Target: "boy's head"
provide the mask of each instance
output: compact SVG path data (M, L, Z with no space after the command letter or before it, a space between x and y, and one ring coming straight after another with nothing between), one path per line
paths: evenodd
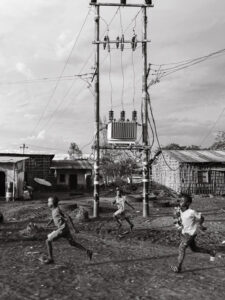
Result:
M119 197L123 196L122 195L122 191L118 186L116 189L116 195Z
M54 197L49 197L48 200L48 207L51 208L56 208L58 205L59 200L57 196L52 196Z
M185 210L188 209L192 202L192 197L190 195L186 194L182 194L181 196L180 205L181 210Z

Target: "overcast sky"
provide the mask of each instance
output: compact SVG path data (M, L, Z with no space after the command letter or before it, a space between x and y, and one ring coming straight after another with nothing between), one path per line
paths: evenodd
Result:
M1 150L16 150L23 143L28 143L30 150L66 152L71 142L77 142L80 148L91 142L94 132L94 99L85 82L79 79L71 80L61 80L55 90L57 80L42 80L34 83L35 79L56 77L61 74L85 18L89 12L86 23L64 71L63 76L78 74L82 69L82 73L93 72L93 58L94 14L93 9L89 11L89 1L59 0L0 0L0 94L1 108L0 112ZM151 98L161 144L165 145L172 142L183 144L199 144L215 122L225 105L224 96L225 54L166 77L159 83L151 88ZM225 48L224 36L225 28L225 2L221 0L169 0L154 0L155 7L148 10L149 21L148 31L151 42L148 46L148 61L159 65L198 57L220 49ZM111 54L101 48L101 117L108 116L110 105L111 91L109 77L109 63L111 58L112 103L117 117L121 109L122 86L121 51L112 49ZM133 82L132 50L126 49L123 53L124 87L123 103L128 117L134 106L138 111L140 119L141 91L141 48L133 53L135 76L135 88ZM135 23L130 22L139 9L123 8L117 14L109 29L109 35L112 40L124 31L127 39L132 37L132 33ZM101 34L107 29L106 25L115 13L117 8L102 8ZM209 145L213 140L217 131L224 129L225 122L223 115L204 144ZM141 38L141 13L136 19L135 31ZM86 146L84 152L90 152L90 146ZM133 96L135 90L135 97L133 106ZM120 24L120 18L122 23L122 30ZM32 83L25 82L30 79Z

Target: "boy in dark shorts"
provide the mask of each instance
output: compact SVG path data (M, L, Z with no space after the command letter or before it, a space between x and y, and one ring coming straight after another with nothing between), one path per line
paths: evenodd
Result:
M126 197L122 195L122 191L118 188L116 190L116 198L113 202L113 204L117 206L118 210L113 214L113 216L119 225L118 232L122 226L122 224L121 219L125 219L130 226L130 228L131 232L134 226L130 219L126 214L125 207L126 204L132 208L134 211L134 207L126 201Z
M49 234L47 239L46 242L48 253L48 259L42 261L46 264L50 264L54 263L53 254L52 242L57 240L61 238L63 238L67 239L70 245L79 249L86 252L90 260L92 259L92 255L93 253L92 251L87 249L80 244L76 242L73 238L71 234L67 223L67 219L60 209L59 210L58 204L59 200L58 197L54 196L55 197L50 197L48 200L48 206L51 210L52 212L52 218L50 221L47 225L47 226L54 222L54 224L57 228L57 229Z
M206 230L207 228L203 226L204 218L201 214L188 207L192 204L192 197L188 195L182 195L180 203L179 220L180 226L182 231L181 240L179 247L178 264L175 266L171 266L172 271L176 273L180 273L182 269L182 266L185 256L186 249L189 247L194 252L209 254L210 256L210 261L214 261L216 253L212 250L207 249L197 246L195 240L197 235L197 231L198 227L202 230Z

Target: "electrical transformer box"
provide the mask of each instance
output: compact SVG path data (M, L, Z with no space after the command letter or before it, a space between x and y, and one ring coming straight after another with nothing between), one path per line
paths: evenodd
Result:
M137 136L137 122L127 121L114 121L109 123L108 122L107 134L107 138L109 143L118 144L133 144L136 142Z

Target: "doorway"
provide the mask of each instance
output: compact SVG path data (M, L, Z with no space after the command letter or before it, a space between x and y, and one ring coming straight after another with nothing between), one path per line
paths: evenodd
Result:
M71 190L73 190L77 189L77 175L75 174L71 174L69 178L69 186Z
M5 188L5 174L4 172L0 172L0 197L5 197L5 191L6 193Z

